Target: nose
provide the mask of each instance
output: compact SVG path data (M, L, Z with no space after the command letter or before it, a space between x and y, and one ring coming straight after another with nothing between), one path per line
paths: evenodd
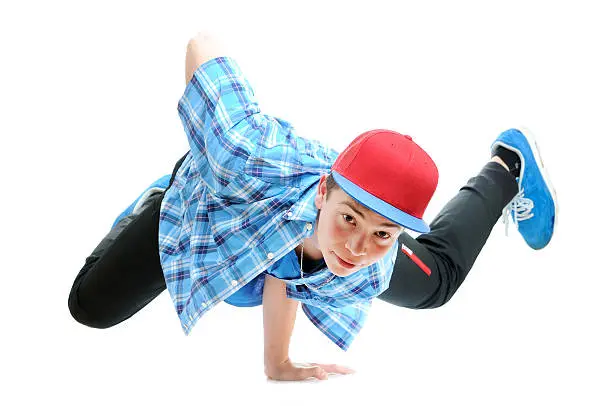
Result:
M361 256L366 255L366 235L361 235L355 234L348 239L344 247L349 250L350 253L354 256Z

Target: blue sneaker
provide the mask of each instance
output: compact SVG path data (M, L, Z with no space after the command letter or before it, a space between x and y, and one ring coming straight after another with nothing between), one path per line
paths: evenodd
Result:
M509 223L508 218L509 214L516 224L519 232L530 247L537 250L545 247L551 240L557 218L558 207L555 190L545 169L534 137L527 129L511 129L501 133L491 146L491 150L499 145L516 153L521 161L521 168L518 180L518 193L503 211L503 220L506 225L506 235Z
M129 206L117 217L112 226L111 229L115 227L120 220L127 216L131 214L136 214L140 212L144 204L151 196L155 194L164 192L169 185L171 175L165 175L154 182L143 191L135 201Z

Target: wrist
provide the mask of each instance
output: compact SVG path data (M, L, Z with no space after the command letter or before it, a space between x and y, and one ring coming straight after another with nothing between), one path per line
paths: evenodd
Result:
M275 378L279 376L284 366L292 363L288 357L284 359L264 359L264 372L267 376L271 378Z
M290 360L288 356L264 356L264 366L267 367L276 367L284 364L290 362Z

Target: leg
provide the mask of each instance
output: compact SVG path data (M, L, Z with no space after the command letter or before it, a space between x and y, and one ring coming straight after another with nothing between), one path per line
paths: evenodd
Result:
M419 236L416 240L407 235L400 236L400 248L389 287L380 297L387 302L403 307L416 308L434 308L442 305L450 299L465 279L502 212L510 214L525 242L536 251L548 245L554 232L558 209L555 190L545 169L535 138L528 130L509 129L498 136L492 145L493 157L477 176L471 179L443 209L430 226L432 232Z
M465 279L503 210L518 192L518 185L515 177L494 158L495 162L488 162L476 177L471 178L459 192L442 210L430 225L431 231L414 239L404 232L400 237L398 254L389 288L379 298L394 305L411 308L433 308L441 306L450 299ZM402 244L408 247L429 269L429 275L414 261L402 251Z
M75 279L69 298L69 308L72 315L78 322L91 327L100 328L108 328L121 322L133 315L161 293L166 287L159 259L158 242L158 232L159 210L164 193L159 193L150 199L148 204L139 214L127 216L120 220L86 260L85 264Z
M165 281L159 258L158 236L160 209L164 193L158 192L151 195L139 209L137 215L128 210L120 215L111 230L86 260L85 264L75 279L68 301L71 314L79 322L90 327L103 328L111 327L132 316L156 297L166 288ZM169 184L173 183L174 177L187 155L186 153L175 165Z

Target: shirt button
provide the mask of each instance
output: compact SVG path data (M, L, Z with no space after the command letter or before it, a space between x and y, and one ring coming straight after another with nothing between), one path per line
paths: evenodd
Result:
M268 253L267 256L269 260L270 258L270 260L274 258L274 254L272 253Z
M290 211L287 212L287 217L292 217L293 215L294 214Z
M231 283L231 285L235 287L236 285L237 287L238 283L236 280L232 280Z
M307 223L306 225L306 229L310 231L312 229L312 225L311 223Z

